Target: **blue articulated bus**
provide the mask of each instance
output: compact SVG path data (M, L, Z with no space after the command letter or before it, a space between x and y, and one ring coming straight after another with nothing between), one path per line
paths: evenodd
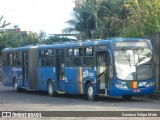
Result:
M16 48L5 48L2 53L3 53L3 85L13 87L15 92L27 89L31 89L44 91L48 91L49 96L53 96L56 94L86 94L89 100L95 100L97 96L101 95L116 96L121 96L125 99L131 99L133 95L142 94L150 94L154 93L155 89L155 79L153 53L152 46L149 40L145 39L131 38L111 38L104 40L95 40L87 41L83 42L81 41L73 43L67 43L50 45L32 46Z

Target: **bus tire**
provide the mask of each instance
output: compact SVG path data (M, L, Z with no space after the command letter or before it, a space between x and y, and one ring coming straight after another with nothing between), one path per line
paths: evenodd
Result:
M121 97L125 100L131 100L132 99L132 95L124 95Z
M96 95L94 95L94 89L92 84L90 82L87 86L87 97L89 101L95 101L96 99Z
M18 84L17 80L14 80L13 84L14 92L19 92L18 85Z
M53 97L55 93L54 92L54 85L52 81L50 80L47 85L48 93L49 96Z

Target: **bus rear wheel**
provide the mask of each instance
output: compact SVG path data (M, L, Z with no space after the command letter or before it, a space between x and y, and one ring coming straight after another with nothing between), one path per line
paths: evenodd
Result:
M125 95L121 97L125 100L131 100L132 99L132 95Z
M92 84L90 82L87 86L87 97L89 101L93 101L96 100L96 95L94 95L94 89Z
M14 92L18 92L18 83L15 79L13 84Z
M14 92L22 92L24 90L22 88L18 88L18 81L16 80L14 80L13 85Z
M55 93L54 92L54 85L52 81L50 80L48 83L48 87L47 85L48 91L48 95L52 97L53 97Z

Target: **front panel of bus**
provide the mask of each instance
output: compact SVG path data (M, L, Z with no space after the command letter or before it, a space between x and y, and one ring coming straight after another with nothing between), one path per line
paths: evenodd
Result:
M114 42L112 43L113 53L113 58L114 76L110 85L110 89L109 94L112 96L134 95L137 94L150 94L154 93L155 87L155 78L154 69L152 48L151 44L149 40L140 40L138 41L128 41Z

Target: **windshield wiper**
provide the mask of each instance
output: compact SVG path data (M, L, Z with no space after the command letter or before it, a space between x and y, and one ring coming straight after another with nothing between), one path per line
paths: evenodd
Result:
M135 65L140 65L147 62L151 60L151 54L149 53L147 54L143 57L138 59L138 63Z

